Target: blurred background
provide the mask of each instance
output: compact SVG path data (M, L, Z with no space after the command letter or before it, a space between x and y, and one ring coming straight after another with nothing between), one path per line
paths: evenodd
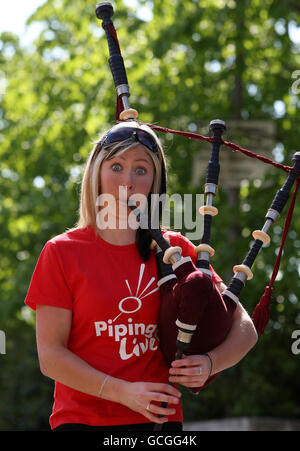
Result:
M74 226L77 216L81 177L87 157L98 134L113 124L115 111L115 92L109 67L107 43L100 23L94 15L94 2L79 0L11 0L2 5L0 24L0 303L0 430L47 430L53 395L53 382L40 374L36 350L34 313L24 306L24 300L37 259L46 241ZM211 119L220 118L227 122L226 140L290 166L293 153L299 151L300 69L300 8L298 0L243 0L191 0L184 2L177 0L119 0L112 2L115 8L114 23L117 30L131 90L131 106L138 110L140 120L172 128L207 134ZM296 340L300 335L300 201L297 202L273 296L270 321L258 344L239 365L228 370L197 397L184 390L184 411L186 425L193 421L193 428L211 428L210 420L222 420L213 427L260 429L300 428L300 346ZM241 262L249 249L252 231L262 227L265 214L276 192L284 182L286 173L222 147L221 156L221 182L214 202L220 213L213 221L212 242L217 254L211 263L227 284L231 278L233 265ZM203 193L204 175L210 151L210 145L167 134L160 136L165 146L169 169L169 193ZM271 244L262 250L254 265L254 279L246 284L241 300L251 315L270 278L280 244L287 207L271 231Z

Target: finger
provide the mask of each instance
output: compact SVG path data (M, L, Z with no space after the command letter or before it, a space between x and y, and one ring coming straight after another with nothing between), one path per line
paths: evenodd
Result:
M154 414L165 416L172 415L176 413L176 408L166 407L159 406L151 402L147 410Z
M190 356L176 360L174 360L171 364L172 367L192 366L198 365L201 363L201 359L200 356L196 355L192 356Z
M160 417L148 411L145 411L148 413L144 413L144 416L152 422L159 423L157 424L162 424L166 422L168 422L168 418L164 416Z
M143 412L144 416L150 420L150 421L155 422L160 424L164 423L168 421L168 419L165 415L165 414L168 409L162 408L159 410L159 414L157 416L156 414L157 410L155 404L152 404L154 403L150 401L147 406L146 408L146 412Z
M190 382L195 383L201 383L207 379L207 378L205 375L204 377L199 375L200 376L188 376L184 375L186 376L170 376L169 380L173 383L179 383L181 384Z
M187 388L195 388L202 387L205 383L205 381L201 381L202 382L187 382L180 384L183 386Z
M202 366L196 365L198 366L194 366L186 368L170 368L169 373L171 375L181 375L200 376L206 373L208 373L207 369Z
M183 377L185 376L176 377L172 376L174 377L170 377L170 382L179 384L186 387L199 387L203 385L207 381L207 377Z
M148 395L149 400L154 401L156 401L160 403L164 402L170 404L179 404L180 401L178 397L173 396L162 393L149 392Z
M181 396L181 392L171 385L170 384L156 383L150 383L148 384L147 385L147 389L152 392L160 393L166 393L175 397L180 398Z

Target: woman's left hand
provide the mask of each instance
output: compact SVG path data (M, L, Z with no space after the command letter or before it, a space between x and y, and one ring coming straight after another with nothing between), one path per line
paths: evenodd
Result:
M178 383L186 387L190 388L197 387L201 387L206 381L210 375L212 370L211 366L211 362L208 356L204 355L193 355L189 356L183 355L182 359L173 361L172 366L169 371L170 376L169 378L169 382L174 383Z

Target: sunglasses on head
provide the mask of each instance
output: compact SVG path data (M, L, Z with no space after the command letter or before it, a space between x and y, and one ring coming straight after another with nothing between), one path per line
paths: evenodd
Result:
M154 153L158 153L158 146L156 140L150 134L143 130L135 127L120 127L115 130L112 129L107 132L101 143L102 146L105 145L123 141L130 138L130 137L134 137L137 141L146 147Z

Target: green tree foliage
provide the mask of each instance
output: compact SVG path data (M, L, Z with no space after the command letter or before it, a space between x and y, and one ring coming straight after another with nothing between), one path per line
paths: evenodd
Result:
M53 383L39 374L34 332L34 316L23 303L35 264L45 241L76 224L80 179L92 142L114 121L115 93L107 61L108 53L104 32L95 16L93 3L80 0L49 0L28 20L28 26L38 23L42 29L32 45L24 48L14 34L0 34L0 155L1 189L0 193L1 259L0 286L0 329L6 331L7 353L0 356L0 429L46 429L52 401ZM114 19L131 87L131 105L139 110L141 120L180 129L196 131L199 123L219 117L223 119L272 119L277 123L275 157L289 165L292 154L298 149L299 93L292 92L293 72L300 68L299 45L292 38L292 33L300 19L298 2L273 0L257 1L192 0L183 4L180 0L137 1L133 7L117 0ZM287 242L271 310L271 321L256 347L241 364L227 371L197 397L185 391L185 419L192 420L224 416L253 415L300 417L299 357L291 353L291 333L299 327L300 206L298 202ZM222 277L230 270L233 254L241 261L248 249L252 230L261 228L265 213L276 191L287 176L279 170L268 174L268 188L259 187L251 180L239 190L239 205L231 206L226 191L220 187L216 200L220 213L216 219L212 237L216 254L213 265ZM191 169L198 144L179 137L162 135L169 163L169 192L203 192L203 180L197 187L191 186ZM285 214L271 232L272 244L261 252L255 264L255 278L245 286L242 297L245 306L251 314L269 279L280 243ZM228 230L234 224L242 231L232 246L228 246Z

